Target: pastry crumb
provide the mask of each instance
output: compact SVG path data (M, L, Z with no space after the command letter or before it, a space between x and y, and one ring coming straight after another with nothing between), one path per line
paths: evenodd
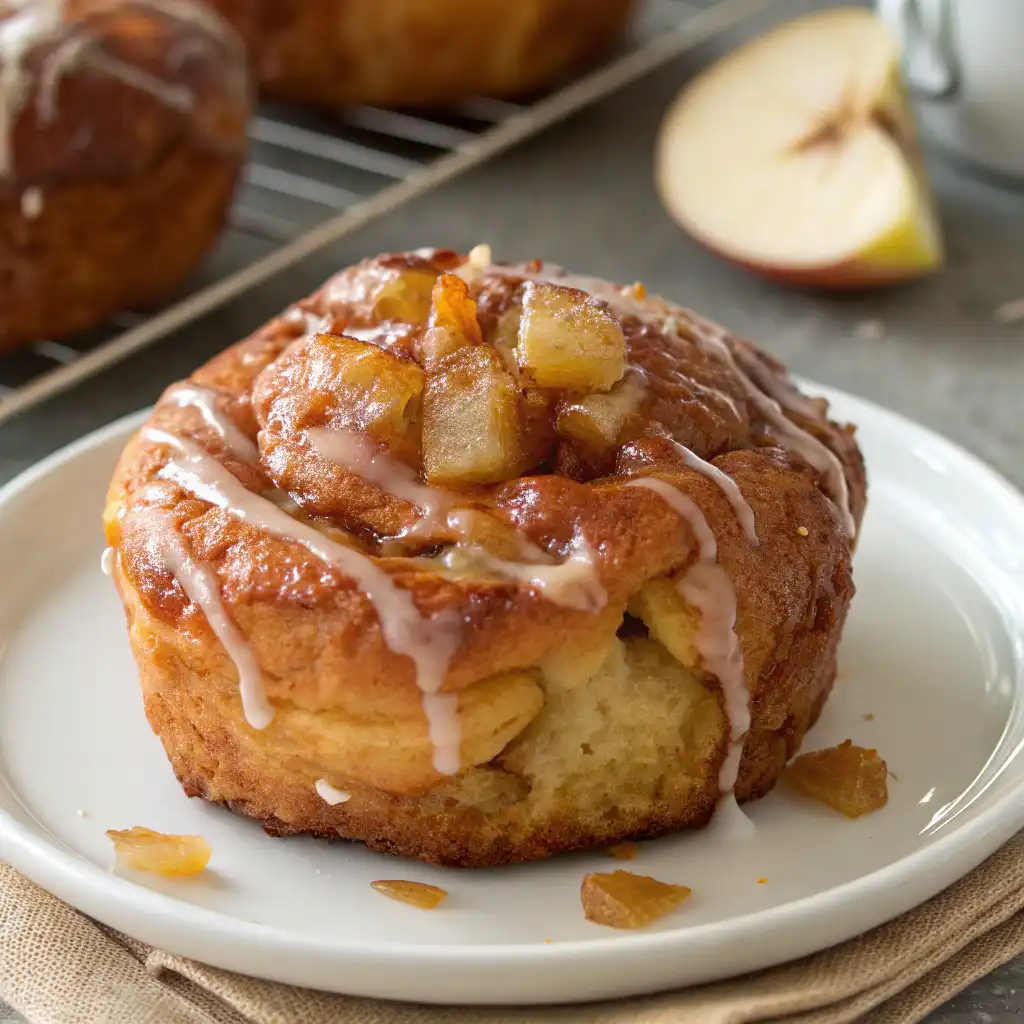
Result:
M809 535L808 529L804 526L800 526L796 528L796 532L800 537L805 537Z
M1001 305L995 310L994 315L995 319L1000 323L1005 324L1013 324L1024 320L1024 297L1006 302Z
M351 798L351 794L345 791L338 789L333 786L325 779L318 779L315 784L315 789L318 795L329 805L334 806L338 804L346 802Z
M868 319L858 323L855 327L855 335L859 338L865 340L880 340L884 338L886 334L885 325L883 321L876 319Z
M553 941L549 938L545 939L544 938L544 943L547 944L551 944L552 942Z
M401 902L426 910L431 910L437 907L448 895L447 891L442 888L424 883L405 880L380 880L369 883L374 890L391 899Z
M875 717L873 713L867 713L862 716L865 721L873 721Z
M77 809L76 813L78 817L83 818L87 817L87 812L83 809Z
M767 877L763 877L759 879L757 884L762 885L760 884L765 884L769 881Z

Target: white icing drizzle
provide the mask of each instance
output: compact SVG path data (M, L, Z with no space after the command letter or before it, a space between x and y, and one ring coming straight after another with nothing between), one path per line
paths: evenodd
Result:
M655 492L682 518L687 522L698 544L698 559L708 561L717 559L717 541L698 505L687 495L666 481L653 477L646 477L628 481L625 486L638 487Z
M374 345L382 349L389 350L397 344L407 339L414 331L414 326L403 322L393 321L386 321L379 324L367 327L361 327L347 326L339 332L342 336Z
M700 612L701 618L697 636L697 646L706 667L718 678L722 688L726 713L730 726L730 747L720 772L720 788L727 793L734 787L743 751L743 740L750 727L751 719L742 648L735 630L737 609L736 593L729 575L717 561L699 559L684 575L676 587L685 601Z
M738 802L734 790L722 794L717 806L712 820L705 831L705 835L711 835L716 839L730 844L748 841L756 836L757 827Z
M31 89L31 76L25 63L32 50L59 30L64 8L64 0L39 0L26 4L23 0L17 6L16 14L0 20L0 179L10 176L14 170L13 133L15 123L23 108Z
M29 221L36 220L42 214L44 207L44 198L42 190L37 187L31 187L22 192L20 203L21 211L24 218Z
M516 531L521 555L532 562L511 562L498 558L472 542L474 517L479 514L469 509L450 510L454 497L447 492L421 484L414 470L375 447L360 435L341 430L314 428L307 431L308 440L320 456L375 484L387 493L416 505L424 514L402 536L429 536L446 525L464 538L440 557L445 567L454 568L467 561L474 567L508 579L514 579L534 587L555 604L595 613L605 606L607 596L598 576L590 550L581 538L574 541L568 558L560 564Z
M772 372L756 357L739 350L734 356L748 377L756 383L758 387L787 410L814 420L822 414L823 400L811 398L803 395L792 386L787 384Z
M313 449L323 458L345 470L374 484L386 493L409 502L421 510L423 514L412 527L403 532L403 536L430 535L444 519L444 515L453 500L447 493L420 483L415 470L375 447L372 442L353 432L337 429L313 428L305 433Z
M390 329L390 325L385 323L366 327L362 327L346 326L342 331L342 335L351 339L373 344L378 344L382 336L386 335Z
M729 748L719 776L719 787L725 793L734 788L742 755L744 738L750 727L749 692L745 678L742 648L735 630L737 607L736 593L729 575L717 561L717 542L701 509L686 495L665 481L655 478L643 478L630 481L626 485L654 491L687 522L698 544L698 558L677 584L677 589L685 601L701 613L696 642L697 650L706 669L719 680L730 730Z
M787 417L777 401L763 392L738 365L727 345L721 328L708 324L709 330L701 332L701 338L708 343L723 362L733 370L755 408L775 432L780 440L803 458L823 476L826 491L840 510L846 530L852 539L856 533L856 524L851 510L848 487L844 468L838 457L825 445Z
M100 564L102 573L109 577L113 575L117 557L117 552L115 548L111 547L107 547L102 554Z
M239 685L243 712L247 722L255 729L262 730L270 724L274 716L274 709L267 698L261 673L250 646L229 616L222 602L219 581L210 567L196 560L186 548L173 520L167 513L153 509L134 514L137 522L143 522L146 541L155 562L165 567L179 583L190 601L202 610L211 628L232 660L239 674Z
M180 383L172 387L164 396L164 400L183 408L194 408L199 412L204 420L219 436L230 453L241 461L256 465L259 461L259 452L255 443L243 433L229 417L220 411L217 405L215 392L199 386L187 383Z
M478 534L479 530L473 523L480 517L487 517L487 513L467 508L460 508L449 513L446 520L448 527L456 531L462 538L469 540ZM532 543L520 530L515 529L512 534L515 539L519 552L519 557L524 560L542 564L554 565L558 560L550 555L543 549Z
M689 449L673 440L669 439L687 466L709 478L722 490L749 542L755 547L759 544L754 513L734 480L712 464L702 459Z
M351 798L351 794L345 791L338 789L333 786L325 779L318 779L315 784L315 789L318 795L328 804L332 806L346 802Z
M421 699L423 708L428 724L428 735L433 747L433 767L442 775L455 776L461 769L461 723L459 715L458 696L454 694L424 692Z
M90 49L88 53L88 66L104 73L130 87L149 94L169 108L185 113L190 112L194 106L194 97L190 89L185 86L167 82L127 62L110 56L97 49Z
M160 473L204 501L229 512L238 519L271 534L297 543L353 580L376 608L384 640L392 651L411 657L416 667L417 684L426 696L439 694L450 662L460 639L461 619L446 611L428 619L421 616L409 592L398 588L387 574L363 554L334 542L311 526L294 519L266 499L248 490L222 465L195 444L147 426L142 432L148 441L172 448L177 454ZM434 765L447 775L458 761L461 732L456 699L449 701L424 701L424 709L435 748Z
M499 576L526 584L536 589L548 600L557 605L591 613L599 612L607 602L607 594L598 577L589 546L579 537L572 542L569 557L557 564L535 564L523 562L511 562L498 558L479 546L461 543L441 556L445 565L456 568L459 560L467 556L474 566Z
M40 72L36 103L37 115L44 124L53 123L57 114L57 97L61 81L67 75L72 73L82 62L87 50L96 44L96 39L85 33L73 35L62 41L46 59Z
M319 333L328 332L333 326L333 315L329 313L325 314L317 314L311 311L304 310L299 307L291 307L283 316L284 321L300 327L303 333L298 340L305 340Z

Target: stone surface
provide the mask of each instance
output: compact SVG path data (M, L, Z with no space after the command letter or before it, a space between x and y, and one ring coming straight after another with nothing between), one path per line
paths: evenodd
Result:
M665 217L652 186L652 145L661 112L688 76L743 33L710 44L461 179L374 224L254 294L69 393L0 427L0 482L82 434L153 401L164 387L319 283L335 268L376 252L435 244L463 248L487 240L498 259L519 260L538 256L583 271L625 281L641 280L649 289L677 299L759 342L799 373L874 400L929 425L980 456L1020 486L1024 486L1024 322L999 324L994 311L1005 302L1024 297L1024 196L976 180L936 159L930 165L948 239L949 261L944 272L919 284L874 294L833 297L784 290L725 265L689 240ZM930 1024L990 1024L1024 1017L1024 963L1016 963L977 984L930 1017ZM794 0L744 27L746 33L777 17L820 5Z

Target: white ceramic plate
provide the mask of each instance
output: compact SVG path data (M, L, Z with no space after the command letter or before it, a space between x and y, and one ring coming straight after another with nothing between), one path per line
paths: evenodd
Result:
M720 827L645 844L630 869L693 887L694 895L678 911L642 933L621 933L585 922L577 893L583 873L617 866L604 854L569 856L534 865L476 872L449 871L369 853L358 845L267 839L257 825L183 796L143 715L119 603L99 569L101 501L117 455L136 420L118 423L47 460L0 493L0 856L72 905L147 942L235 971L352 994L440 1002L554 1002L618 996L729 976L818 950L899 914L965 874L1024 824L1024 498L976 460L932 433L863 401L826 391L838 415L858 423L871 474L871 502L856 562L857 595L841 652L841 679L805 750L847 739L879 748L893 771L887 808L854 822L780 789L752 808L753 835ZM136 825L206 835L213 847L212 870L194 880L169 881L114 872L106 828ZM442 885L452 893L442 908L430 914L381 898L367 884L376 878L411 878Z

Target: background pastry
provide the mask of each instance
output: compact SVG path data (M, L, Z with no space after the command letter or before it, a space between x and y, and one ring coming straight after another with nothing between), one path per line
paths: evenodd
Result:
M390 106L422 106L446 103L469 96L517 97L536 91L575 71L607 50L623 32L636 0L416 0L248 0L208 0L237 25L252 50L264 96L332 108L363 103Z
M95 326L119 310L145 306L167 295L193 270L222 228L245 152L245 126L251 104L244 51L234 30L204 5L186 0L153 3L141 0L0 0L0 349L35 340L61 337Z
M149 717L185 790L260 819L269 831L361 839L373 848L467 867L512 862L705 824L723 792L747 801L767 792L819 713L835 677L835 654L853 589L850 553L865 503L865 476L852 431L829 422L825 404L800 396L778 364L715 325L658 298L542 265L493 266L482 248L467 258L444 250L380 257L343 272L312 296L169 390L123 456L110 489L105 523Z

